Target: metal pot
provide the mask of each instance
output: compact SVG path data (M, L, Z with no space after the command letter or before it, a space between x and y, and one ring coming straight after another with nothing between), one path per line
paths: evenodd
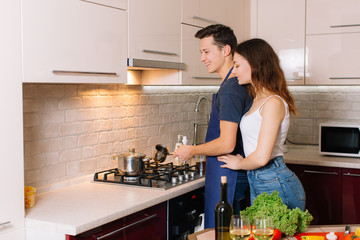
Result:
M167 156L173 154L173 152L169 152L169 149L165 146L161 144L157 144L155 148L156 148L156 150L154 154L154 161L157 163L161 163L165 161Z
M130 148L128 153L120 154L113 155L112 158L113 160L118 162L118 168L120 172L128 176L137 176L141 174L144 170L144 166L143 159L146 155L141 153L136 153L134 148Z

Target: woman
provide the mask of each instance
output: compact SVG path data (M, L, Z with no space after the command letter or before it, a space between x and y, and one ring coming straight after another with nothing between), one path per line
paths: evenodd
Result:
M220 167L239 170L240 169L247 170L247 173L250 186L251 204L256 196L264 192L270 193L277 190L284 203L291 209L298 207L303 211L305 207L305 193L302 184L294 173L288 169L283 160L283 146L286 138L290 123L290 113L296 114L293 97L287 88L286 81L277 56L271 46L265 41L261 39L251 39L238 45L234 57L234 67L233 72L237 78L240 85L248 84L248 89L250 93L254 98L252 106L249 110L242 118L240 125L244 147L245 158L239 155L225 155L218 157L218 160L225 163Z

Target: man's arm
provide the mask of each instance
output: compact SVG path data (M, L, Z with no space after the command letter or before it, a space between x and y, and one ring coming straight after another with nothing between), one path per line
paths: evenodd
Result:
M185 161L192 158L195 155L201 155L216 156L231 153L234 149L236 144L237 136L237 131L239 126L238 123L228 121L220 120L220 137L213 140L204 144L194 146L192 145L181 145L174 153L173 157L178 157L180 161Z

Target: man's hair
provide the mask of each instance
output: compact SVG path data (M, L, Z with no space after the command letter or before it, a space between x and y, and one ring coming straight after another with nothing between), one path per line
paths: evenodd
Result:
M237 45L237 39L233 31L230 27L220 24L216 24L214 25L210 25L198 31L195 35L196 38L203 39L203 38L212 36L214 39L214 44L218 46L220 49L226 45L230 45L232 54L234 54L235 49Z

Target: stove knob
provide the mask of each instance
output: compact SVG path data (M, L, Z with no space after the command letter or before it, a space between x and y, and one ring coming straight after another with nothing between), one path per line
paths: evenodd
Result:
M195 178L196 174L195 172L191 172L190 174L191 178Z
M177 182L177 177L172 177L171 182L173 183L171 184L176 184Z
M185 180L189 180L190 178L190 173L185 173L184 176L185 176Z
M178 178L179 182L183 182L184 180L184 175L179 175Z

